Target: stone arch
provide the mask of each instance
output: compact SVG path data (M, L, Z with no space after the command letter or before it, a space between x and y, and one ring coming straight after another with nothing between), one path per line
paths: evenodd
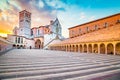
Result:
M64 44L64 52L66 50L66 46Z
M76 51L75 50L75 45L72 45L72 52Z
M69 48L68 50L69 46L67 44L66 47L66 51L69 51Z
M20 48L23 48L23 45L20 45Z
M13 48L16 48L16 46L17 45L13 44Z
M71 48L72 46L70 45L69 50L71 53Z
M87 53L87 46L88 45L84 44L84 52Z
M76 45L76 52L78 52L78 45Z
M41 42L40 39L37 39L35 42L35 48L38 49L42 48Z
M88 47L88 52L91 53L92 53L92 44L89 44Z
M98 44L94 44L93 52L96 53L98 53Z
M114 47L112 43L108 43L110 44L107 44L107 54L114 54Z
M101 44L100 45L100 53L105 54L105 44L103 43Z
M21 48L20 47L20 45L17 45L17 49Z
M120 43L117 43L115 47L116 47L116 54L119 55L120 55Z
M79 45L80 52L82 52L82 45Z

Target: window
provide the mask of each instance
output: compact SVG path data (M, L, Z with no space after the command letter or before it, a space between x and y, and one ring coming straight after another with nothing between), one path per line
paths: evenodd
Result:
M31 35L33 35L33 30L31 30Z
M96 24L95 26L95 30L98 30L98 26Z
M17 43L17 38L16 36L15 43Z
M106 21L104 24L105 29L108 25L108 23Z
M89 30L89 28L87 26L86 29L87 33Z
M18 43L20 43L20 37L18 37Z
M23 20L20 20L20 22L23 22Z
M21 36L21 43L23 43L23 38Z
M72 35L74 35L74 31L72 29Z
M81 33L81 29L79 29L79 33Z
M117 20L117 23L120 23L120 20Z
M39 34L39 28L38 30L38 36Z

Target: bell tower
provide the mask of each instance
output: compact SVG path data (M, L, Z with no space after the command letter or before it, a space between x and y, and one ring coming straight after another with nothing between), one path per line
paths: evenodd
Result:
M24 10L20 12L19 13L19 35L29 38L30 38L31 34L31 13L25 10Z

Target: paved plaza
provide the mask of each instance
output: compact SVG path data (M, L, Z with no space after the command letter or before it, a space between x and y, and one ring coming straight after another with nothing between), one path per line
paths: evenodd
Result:
M0 80L120 80L120 56L114 55L97 54L91 53L81 53L73 52L55 51L46 50L28 49L14 49L0 56Z

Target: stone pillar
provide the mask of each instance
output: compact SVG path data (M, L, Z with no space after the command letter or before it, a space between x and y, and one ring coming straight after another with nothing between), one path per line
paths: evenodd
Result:
M65 46L65 50L67 53L67 46Z
M107 54L107 45L105 45L105 54Z
M114 55L116 55L116 48L115 44L113 45L114 49Z
M98 54L100 54L100 44L98 44Z
M74 45L74 52L78 52L76 50L76 45Z
M82 51L84 54L84 45L82 45Z
M87 44L87 53L89 53L89 46Z
M92 53L94 53L94 45L92 43Z
M80 52L80 45L78 45L78 52Z

